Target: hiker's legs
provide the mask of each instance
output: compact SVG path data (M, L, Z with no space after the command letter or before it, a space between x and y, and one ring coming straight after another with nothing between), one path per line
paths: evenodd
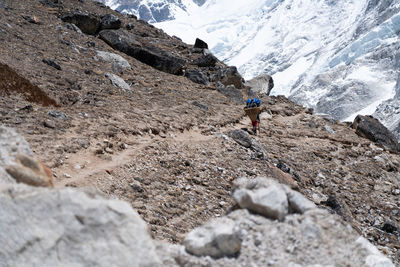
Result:
M256 136L258 122L256 121L252 121L253 131L253 132Z

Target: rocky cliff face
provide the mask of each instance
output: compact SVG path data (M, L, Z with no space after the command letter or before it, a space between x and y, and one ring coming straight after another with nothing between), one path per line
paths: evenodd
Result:
M0 188L1 205L13 213L0 219L11 234L25 227L17 214L27 214L40 225L9 245L5 257L0 256L0 265L24 264L31 260L46 260L38 251L49 253L48 263L66 263L95 264L102 259L107 263L114 261L113 254L96 256L100 248L117 249L125 263L134 255L123 252L138 249L135 242L142 242L158 255L143 263L162 262L168 266L191 264L241 265L249 260L262 266L262 254L281 264L325 264L321 260L303 252L305 247L321 245L328 252L332 244L326 239L346 240L332 259L340 264L352 260L340 251L357 251L356 261L365 262L369 257L388 262L380 253L387 255L397 264L399 214L399 154L386 146L357 135L355 129L328 116L316 114L284 97L264 96L260 131L257 137L249 134L250 121L244 115L242 101L249 91L234 67L229 67L213 57L207 49L191 46L132 16L120 14L94 1L0 1L0 76L0 120L2 125L14 128L30 145L30 150L24 141L7 142L8 131L0 129L0 152L11 156L16 169L24 162L18 152L36 157L52 170L55 189L38 189L18 184L6 168L0 168L0 174L7 185ZM213 228L220 223L211 222L195 232L211 233L210 240L219 240L217 253L211 245L213 258L207 257L211 247L195 238L194 243L188 241L190 231L217 217L229 222L228 229ZM96 194L77 192L74 188L95 187L107 197L127 201L129 205L116 201L107 202ZM271 244L259 239L258 233L265 233L283 244L278 250L271 250ZM272 255L283 255L279 249L287 249L286 242L293 243L293 237L300 240L297 246L288 249L293 257L287 260ZM318 206L326 211L302 211L303 204L294 204L293 197ZM287 185L268 187L266 181L257 186L256 177L266 177ZM61 217L68 225L45 227L40 222L46 215L50 225L58 225L54 220ZM299 238L301 226L307 229L314 241ZM231 196L239 186L232 182L242 177L250 182L242 183L242 191ZM381 252L365 247L365 239L356 242L360 235L373 243ZM134 239L134 228L142 233L143 241ZM226 246L226 239L241 245L232 247ZM98 232L115 233L111 236L99 237ZM263 201L280 205L265 208ZM47 215L43 210L43 205L51 207ZM147 235L142 219L151 233ZM286 229L281 236L279 231L269 229ZM51 250L58 247L58 254Z

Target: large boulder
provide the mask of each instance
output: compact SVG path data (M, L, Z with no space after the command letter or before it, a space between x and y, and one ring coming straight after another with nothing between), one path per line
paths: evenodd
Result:
M62 21L74 24L84 33L86 34L93 35L97 34L100 29L101 22L96 16L89 14L77 12L73 13L67 14L61 17Z
M231 67L222 68L216 71L211 77L211 81L215 82L219 82L226 86L231 85L232 85L239 89L244 88L244 80L237 70L237 68L233 66L229 66Z
M229 99L233 102L237 104L243 104L244 102L243 95L241 91L234 86L233 85L223 86L225 85L220 85L218 86L217 87L217 91L219 92Z
M64 189L60 190L30 187L25 185L3 185L0 189L0 243L2 247L0 251L0 266L159 266L160 262L156 253L153 242L147 230L146 224L128 203L117 200L107 200L93 192L81 192L70 189Z
M173 55L168 52L152 46L142 44L130 33L122 29L117 30L104 30L99 33L100 38L103 40L113 48L133 57L138 60L158 70L172 74L181 74L185 62L186 61Z
M112 14L106 14L101 18L100 25L101 30L110 29L119 29L121 26L121 20L116 16Z
M196 65L200 67L214 67L218 61L218 60L215 56L210 53L203 55L198 58L191 63L195 65Z
M273 80L271 76L267 74L260 74L260 75L248 81L246 81L245 85L250 87L252 92L253 93L257 95L258 94L262 94L269 95L271 91L274 86L274 84Z
M205 75L202 71L195 69L191 70L189 70L185 71L185 74L183 75L195 83L206 85L210 84L209 83L209 80L206 74Z
M204 41L198 38L196 38L194 46L194 48L207 49L208 49L208 44Z
M392 151L400 151L400 146L395 135L388 130L385 126L381 124L378 120L371 116L366 116L358 115L353 122L352 126L356 131L356 133L360 136L368 139L379 144Z

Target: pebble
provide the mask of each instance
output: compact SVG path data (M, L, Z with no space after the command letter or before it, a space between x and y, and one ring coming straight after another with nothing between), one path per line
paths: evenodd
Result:
M71 175L67 174L69 173L64 173L64 176L67 178L71 178Z
M46 119L48 120L45 120L43 124L44 124L45 127L53 129L56 127L55 123L53 121Z

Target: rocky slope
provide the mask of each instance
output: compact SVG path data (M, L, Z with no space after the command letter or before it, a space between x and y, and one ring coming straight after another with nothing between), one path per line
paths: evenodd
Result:
M398 170L400 163L398 152L361 137L349 125L324 116L313 115L311 111L282 97L265 97L260 134L252 137L244 130L251 124L244 116L241 101L248 91L244 86L235 70L216 60L206 50L188 45L133 17L119 14L94 1L35 1L0 1L1 77L0 120L3 125L14 128L25 137L34 153L53 171L55 188L93 186L110 197L126 200L147 223L154 238L179 243L186 237L188 232L212 218L220 217L237 208L236 202L232 197L233 181L240 177L268 176L299 190L309 199L329 212L338 214L360 234L372 242L395 262L399 262L397 251L399 242L398 220L400 186ZM63 193L39 192L40 195L70 194L68 190ZM237 213L233 216L253 219L252 215Z

